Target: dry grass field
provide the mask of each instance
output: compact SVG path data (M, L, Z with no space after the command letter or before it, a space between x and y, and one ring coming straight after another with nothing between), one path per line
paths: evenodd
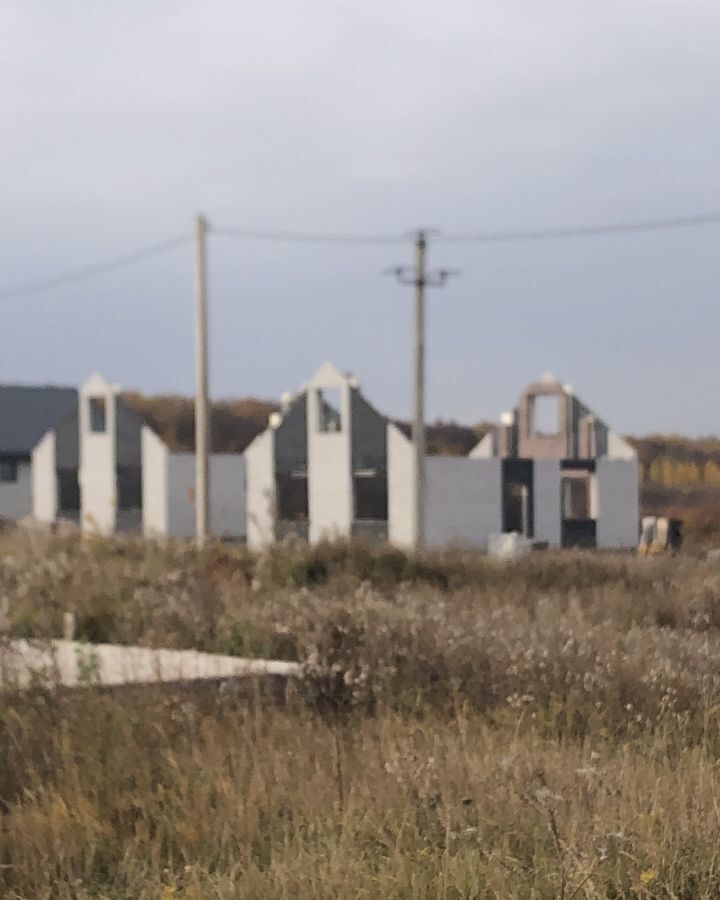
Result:
M218 546L199 554L188 547L96 542L11 532L0 537L0 597L7 598L10 636L42 639L61 635L64 612L74 612L80 638L301 660L306 676L281 696L240 684L61 691L41 683L28 692L5 692L0 708L0 896L10 898L162 898L380 898L496 898L580 900L587 898L719 898L720 882L720 564L688 557L648 560L627 556L535 554L509 565L458 551L413 558L391 549L362 545L286 546L260 556Z

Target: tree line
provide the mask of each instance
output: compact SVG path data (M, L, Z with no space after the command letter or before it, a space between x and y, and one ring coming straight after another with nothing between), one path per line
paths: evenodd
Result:
M628 438L638 452L643 483L672 487L720 487L720 439L712 437L695 439L678 436L653 435L645 438ZM270 401L252 398L213 401L211 421L211 444L213 452L242 452L254 438L267 427L270 414L278 409L278 405ZM141 415L173 451L192 451L194 444L194 411L192 398L176 395L145 396L135 391L124 395L125 404ZM472 426L441 420L428 425L427 440L429 453L436 455L467 455L474 446L493 426L484 421ZM410 424L398 421L399 427L409 435Z

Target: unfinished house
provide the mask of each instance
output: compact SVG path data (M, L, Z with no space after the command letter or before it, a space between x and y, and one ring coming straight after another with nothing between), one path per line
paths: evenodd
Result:
M324 538L365 536L411 547L415 539L415 460L412 440L364 399L354 376L342 373L328 362L295 394L284 397L281 411L271 416L269 427L245 450L247 486L247 535L250 546L262 546L291 534L314 543ZM486 547L490 536L501 531L502 463L500 459L429 457L426 461L427 476L426 515L426 541L440 547L452 543Z
M98 375L94 375L78 390L76 408L53 428L46 432L33 450L33 514L37 520L50 523L62 519L77 520L84 532L108 535L119 533L139 533L142 523L141 419L123 405L119 397L119 389Z
M107 536L117 534L143 534L149 537L191 537L195 529L194 480L194 454L173 453L139 416L123 404L118 388L99 375L93 375L80 390L74 410L40 439L32 453L32 509L36 520L50 523L62 519L77 519L83 532ZM211 525L214 533L221 538L243 538L245 531L245 505L244 460L240 454L221 454L211 456Z
M46 432L56 424L75 411L77 407L77 392L74 388L1 385L0 390L0 519L16 520L33 514L33 480L32 457L34 448Z
M639 470L635 450L579 400L570 387L548 375L527 388L513 413L505 413L497 430L488 434L471 453L471 457L500 460L502 467L502 532L515 532L552 547L572 547L618 549L635 547L637 543L639 514Z
M294 395L286 395L266 430L241 454L213 454L210 459L210 528L216 536L262 546L292 535L313 542L326 538L366 536L404 546L415 547L415 454L412 440L366 401L354 377L327 363ZM638 464L634 450L556 379L547 377L527 388L515 409L465 457L430 456L425 461L425 543L433 548L453 544L488 549L498 536L515 535L549 547L635 548L638 528ZM32 510L38 520L76 519L84 532L108 535L127 532L155 538L192 537L195 529L195 455L172 451L137 415L123 405L118 388L96 374L78 392L70 391L41 415L5 415L16 430L0 432L0 514L14 519Z
M245 451L247 483L247 538L250 546L262 546L291 534L313 542L328 537L348 537L364 535L386 539L388 532L387 420L364 399L354 376L342 373L328 362L295 395L284 396L281 411L272 415L268 429L256 438Z

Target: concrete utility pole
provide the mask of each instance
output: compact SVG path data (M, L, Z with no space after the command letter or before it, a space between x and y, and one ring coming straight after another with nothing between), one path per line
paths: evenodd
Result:
M195 409L195 517L196 543L198 547L203 547L207 540L210 528L209 479L209 408L208 341L207 281L207 221L201 216L197 216L195 232L196 236L196 276L195 295L196 317L196 386Z
M415 538L414 545L416 550L422 549L425 543L425 489L426 483L425 470L426 448L425 409L425 290L427 286L434 287L442 287L453 272L443 269L432 272L427 271L427 255L428 231L421 229L415 233L415 267L411 269L400 266L390 270L396 277L400 283L413 285L415 289L415 341L414 364L414 409L412 433L415 452L414 527Z

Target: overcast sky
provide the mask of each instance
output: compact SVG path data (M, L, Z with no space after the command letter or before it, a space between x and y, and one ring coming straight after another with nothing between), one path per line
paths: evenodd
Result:
M5 0L0 6L0 289L87 265L189 231L196 211L218 226L403 234L422 224L449 234L660 217L720 209L720 4L715 0L293 0L127 0L116 2ZM719 433L720 225L683 231L537 244L431 247L431 263L461 269L462 276L428 298L428 415L469 422L498 417L530 382L549 370L571 384L596 412L622 432ZM213 395L276 397L304 381L326 358L357 374L369 400L390 415L409 416L411 408L412 292L382 274L389 265L412 262L411 246L341 247L249 243L216 236L210 246ZM19 300L2 300L0 380L76 384L96 369L128 388L190 393L193 385L192 251L189 246L93 280Z

